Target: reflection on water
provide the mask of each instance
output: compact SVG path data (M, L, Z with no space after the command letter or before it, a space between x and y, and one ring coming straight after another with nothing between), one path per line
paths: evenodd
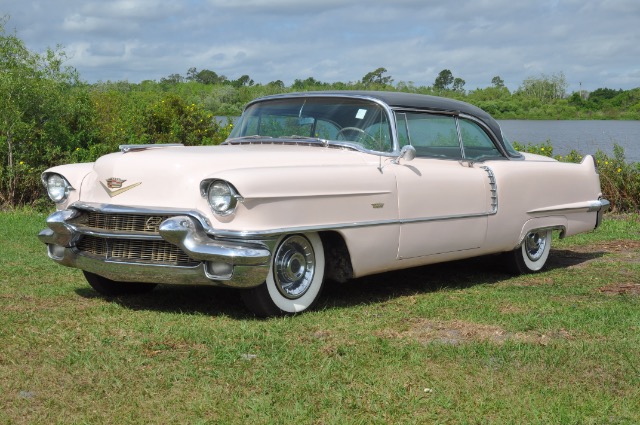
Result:
M553 148L554 154L565 155L574 149L582 154L595 153L598 149L609 155L613 155L613 147L615 143L623 147L625 152L625 157L628 162L640 162L640 121L621 121L617 120L599 121L570 120L552 121L520 120L498 120L507 139L523 144L532 143L536 144L543 143L549 140Z

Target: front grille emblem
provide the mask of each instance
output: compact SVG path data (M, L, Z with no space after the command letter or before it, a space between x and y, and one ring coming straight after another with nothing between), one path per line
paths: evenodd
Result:
M106 179L106 185L101 181L100 183L110 197L114 197L127 191L141 184L141 182L135 183L125 187L122 187L124 182L128 180L114 177Z
M146 231L157 231L159 226L162 222L163 221L163 217L157 216L152 216L148 218L147 218L145 222L144 229Z

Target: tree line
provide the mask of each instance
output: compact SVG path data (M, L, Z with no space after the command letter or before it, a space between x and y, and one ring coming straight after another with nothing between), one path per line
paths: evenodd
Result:
M626 91L603 88L590 92L566 94L567 84L563 74L543 75L527 78L516 91L510 92L499 75L493 78L489 87L466 91L464 80L447 69L441 71L431 86L417 86L411 82L395 82L383 66L367 73L360 80L352 82L323 82L311 77L296 80L288 87L280 79L264 84L257 83L247 74L232 80L211 70L188 69L185 76L173 74L161 79L132 83L126 81L85 83L75 69L65 66L67 57L61 48L50 49L43 53L31 52L17 35L5 32L4 21L0 20L0 207L44 203L40 180L41 171L51 166L64 163L93 161L101 155L117 150L120 144L147 143L182 143L186 145L216 145L227 137L232 127L231 122L220 118L238 116L247 102L259 96L294 91L323 90L392 90L452 97L477 105L498 118L547 119L640 119L640 88Z
M267 94L297 91L330 90L376 90L399 91L449 97L465 101L484 109L498 119L640 119L640 88L629 90L602 88L589 92L585 90L568 93L568 83L564 73L544 74L527 77L515 91L509 91L500 75L494 76L487 87L467 90L465 80L446 69L441 70L431 85L417 85L410 81L401 81L397 83L383 66L365 74L360 80L345 82L323 82L313 77L297 79L288 87L279 79L265 84L256 83L248 74L235 79L230 79L213 71L190 68L185 76L174 74L156 81L146 81L141 84L146 90L159 89L169 92L178 92L200 102L216 116L239 115L245 103L257 97Z

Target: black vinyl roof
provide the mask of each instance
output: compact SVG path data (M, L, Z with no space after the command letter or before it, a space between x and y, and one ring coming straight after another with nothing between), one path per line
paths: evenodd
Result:
M503 143L501 130L498 123L485 111L475 106L465 102L452 99L434 96L401 92L379 91L319 91L287 93L268 96L256 99L252 103L270 99L281 99L289 97L306 97L311 96L315 97L328 96L359 97L367 97L379 100L384 103L393 108L419 109L455 113L463 113L475 117L480 120L488 126L501 143Z

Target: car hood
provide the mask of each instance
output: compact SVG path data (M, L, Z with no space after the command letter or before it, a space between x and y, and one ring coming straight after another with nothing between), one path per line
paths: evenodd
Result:
M258 181L264 176L273 176L276 168L289 170L287 174L304 174L304 170L322 167L327 169L348 168L355 166L377 167L378 157L347 149L337 149L332 147L284 145L224 145L203 147L161 147L123 153L113 153L100 158L95 162L92 172L83 180L80 198L82 202L136 206L166 207L188 209L207 208L199 192L202 179L242 174Z

